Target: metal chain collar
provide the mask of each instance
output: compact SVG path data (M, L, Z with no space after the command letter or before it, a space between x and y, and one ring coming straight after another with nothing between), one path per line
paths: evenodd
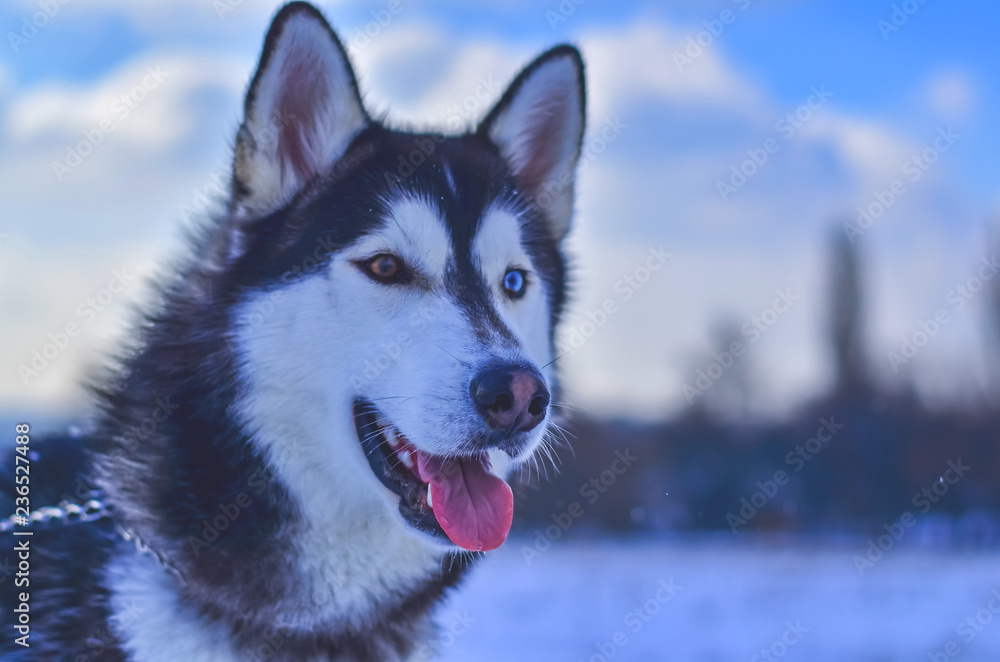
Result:
M24 526L39 522L44 524L54 521L70 524L98 520L112 515L110 508L98 499L92 498L80 505L66 500L61 501L56 507L44 507L31 511L28 516L14 515L0 521L0 533L12 530L18 526ZM133 542L139 554L152 557L163 569L170 573L183 585L187 583L181 572L162 555L145 544L132 530L116 524L117 533L127 542Z
M101 501L94 499L90 499L81 505L65 500L61 501L57 507L43 507L30 512L29 516L14 515L4 520L0 520L0 532L11 530L17 526L24 526L36 522L47 523L52 520L58 520L67 523L91 521L111 515L109 511Z

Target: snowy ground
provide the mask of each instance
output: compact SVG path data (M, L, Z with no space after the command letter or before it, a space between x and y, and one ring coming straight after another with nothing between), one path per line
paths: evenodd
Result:
M991 591L1000 596L1000 553L964 553L906 549L891 550L861 577L852 556L864 553L864 543L842 543L834 547L759 543L739 546L712 542L645 541L640 543L557 542L528 565L521 549L530 540L512 540L483 563L441 612L443 660L447 662L490 662L494 660L692 662L783 660L830 662L948 661L1000 662L1000 613L991 613L989 605L1000 611L1000 598L993 600ZM672 598L664 588L677 585Z

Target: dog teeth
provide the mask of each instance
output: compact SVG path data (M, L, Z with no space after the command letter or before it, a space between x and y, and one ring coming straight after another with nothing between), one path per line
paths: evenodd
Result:
M428 506L432 508L433 507L432 500L432 493L431 486L432 485L428 484L427 489L427 496L426 498Z
M408 450L402 450L398 452L398 456L404 465L409 469L413 469L415 465L414 464L412 459L411 454Z

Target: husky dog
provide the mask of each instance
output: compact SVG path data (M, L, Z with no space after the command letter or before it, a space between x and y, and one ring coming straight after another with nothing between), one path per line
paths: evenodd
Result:
M502 545L512 523L513 495L505 479L543 445L551 422L555 328L565 300L565 259L560 247L569 227L585 116L583 63L576 48L558 45L527 66L477 127L461 136L392 130L367 112L343 45L315 7L298 1L281 8L268 31L235 141L231 191L225 214L203 232L137 333L138 340L101 386L98 425L82 439L56 439L34 445L32 507L94 497L109 513L92 521L36 524L30 542L30 580L15 587L16 558L4 567L2 659L180 661L281 660L394 661L432 658L433 607L480 553ZM14 512L13 461L4 464L0 505ZM16 612L20 591L30 591L30 639L13 641L27 631Z

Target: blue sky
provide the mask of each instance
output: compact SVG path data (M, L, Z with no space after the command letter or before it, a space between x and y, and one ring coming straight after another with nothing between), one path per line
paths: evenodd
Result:
M599 2L409 2L401 7L354 56L370 104L394 118L432 126L472 92L481 76L504 84L537 52L562 40L580 44L588 61L592 128L617 118L627 127L582 171L577 226L570 243L577 256L577 294L567 322L570 330L615 292L613 284L660 244L675 256L663 271L566 362L567 390L583 404L598 411L653 416L683 407L682 388L709 358L720 319L741 324L768 306L776 289L792 287L804 297L750 352L746 363L759 383L753 406L776 414L823 390L831 375L823 341L826 245L838 222L899 176L904 161L932 145L938 130L950 126L962 136L860 240L870 288L868 306L874 371L887 380L913 379L930 395L946 396L960 384L985 384L984 301L977 301L899 375L890 369L884 355L996 246L988 243L1000 210L997 153L1000 146L996 26L1000 8L987 2L952 4L928 0L885 40L877 23L892 18L892 2ZM2 304L21 313L0 331L5 365L23 365L53 332L75 317L75 307L124 265L147 276L175 250L188 209L226 164L244 89L275 3L244 0L220 17L211 0L94 0L68 3L15 54L8 35L0 51L0 209ZM0 400L19 406L48 407L84 401L76 384L120 334L130 303L146 291L139 280L29 384L7 368L0 377ZM813 87L833 92L791 138L776 137L780 150L728 200L721 200L716 184L775 132L776 122L808 101ZM344 0L320 4L348 44L389 2ZM106 117L116 118L116 130L62 182L53 178L52 163ZM160 66L171 74L126 118L109 110L115 98L138 83L149 66ZM691 64L679 72L673 57L725 10L734 18ZM23 0L0 7L4 33L20 31L23 18L39 10L36 1ZM489 108L483 104L461 118L469 124ZM553 28L549 20L561 7L573 7Z

